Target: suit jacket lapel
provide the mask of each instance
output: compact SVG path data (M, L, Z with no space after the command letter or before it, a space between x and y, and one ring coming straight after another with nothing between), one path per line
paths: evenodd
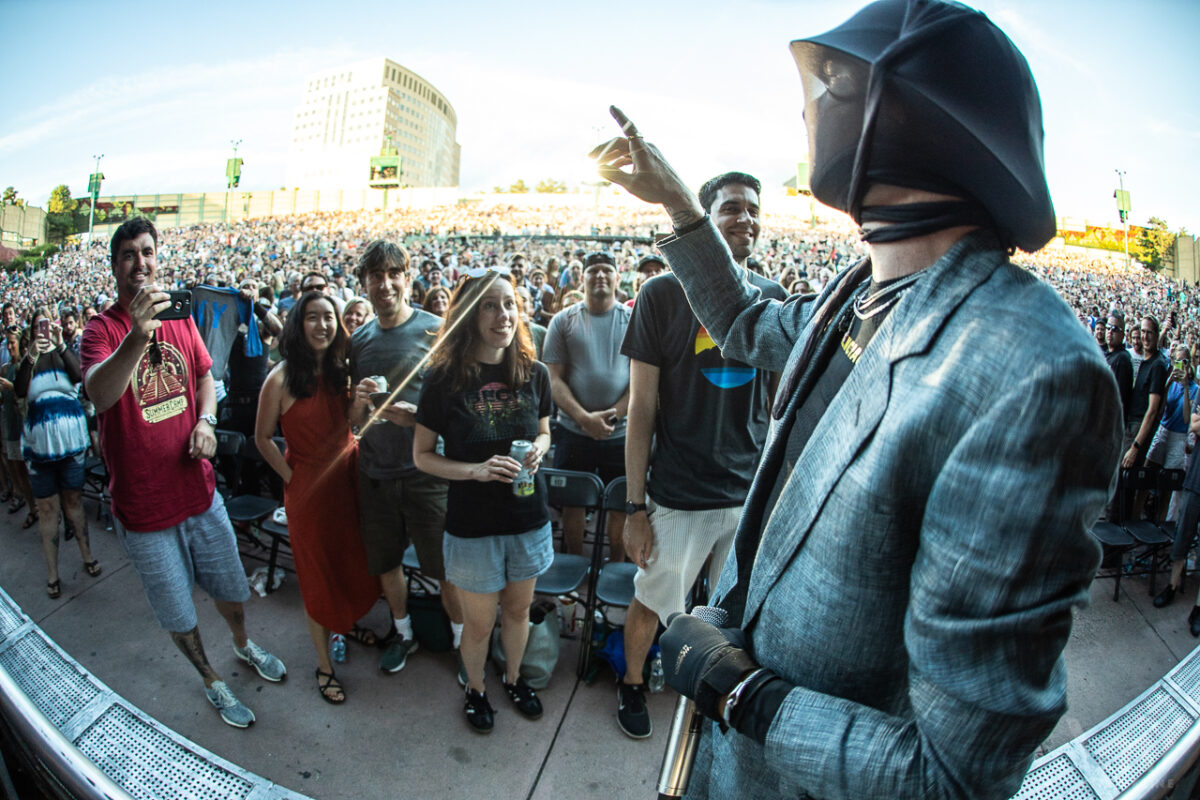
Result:
M751 626L766 596L804 542L839 479L877 429L891 398L893 370L899 361L928 349L935 335L973 289L989 276L1004 257L995 250L979 251L980 235L969 235L949 250L902 298L864 352L818 424L794 468L764 528L754 559L742 622L744 628ZM799 399L808 392L795 392L768 450L781 462ZM771 487L759 485L763 469L754 481L758 491L749 498L743 521L761 520ZM772 470L769 479L773 485L776 472ZM754 500L758 507L752 508L749 501Z

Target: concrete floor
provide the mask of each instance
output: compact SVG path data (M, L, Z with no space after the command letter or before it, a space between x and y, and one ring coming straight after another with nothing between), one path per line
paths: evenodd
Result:
M254 595L246 607L250 636L280 656L290 668L286 683L269 685L234 659L226 629L206 595L196 593L201 629L212 664L259 718L248 731L225 726L203 697L198 676L153 620L137 575L123 556L114 535L96 522L91 507L94 552L105 569L101 578L87 577L73 543L65 543L60 556L63 598L51 601L44 592L44 572L36 529L20 529L24 514L0 515L0 585L52 638L115 691L179 733L231 761L295 791L320 799L395 797L603 798L609 800L652 797L676 695L669 691L648 697L656 734L646 742L627 739L615 725L615 687L609 671L591 686L573 679L576 643L566 640L554 680L540 695L547 711L538 722L521 719L497 690L498 682L489 676L497 718L495 731L487 737L471 733L461 716L462 693L455 680L456 663L452 654L416 653L402 672L386 676L377 670L378 651L350 643L349 661L338 668L349 699L344 706L327 705L318 697L312 672L315 666L294 576L265 599ZM1067 651L1070 709L1043 747L1050 750L1095 725L1151 685L1197 645L1186 628L1190 596L1165 609L1153 609L1143 580L1123 581L1120 602L1113 603L1111 580L1093 585L1091 606L1079 613ZM387 612L381 601L368 617L374 629L386 629Z

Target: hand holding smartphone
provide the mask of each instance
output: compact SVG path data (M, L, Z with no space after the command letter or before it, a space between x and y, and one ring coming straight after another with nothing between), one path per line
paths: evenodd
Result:
M171 304L165 309L154 316L155 320L180 320L191 316L192 294L189 290L173 290L167 292Z

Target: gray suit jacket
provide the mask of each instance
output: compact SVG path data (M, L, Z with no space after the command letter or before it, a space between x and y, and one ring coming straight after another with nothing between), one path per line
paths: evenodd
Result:
M812 434L768 520L761 522L788 434L796 400L773 430L745 507L738 544L764 524L745 595L744 627L755 659L794 685L773 721L764 746L733 731L706 736L692 786L692 796L862 798L1007 797L1017 789L1035 750L1065 710L1065 669L1060 655L1070 632L1072 606L1084 604L1100 553L1087 531L1105 502L1121 442L1120 399L1110 369L1071 311L1051 288L1009 262L990 235L979 231L962 239L903 296L866 349ZM735 279L726 245L710 224L661 245L701 321L727 356L785 374L798 357L822 297L759 302L755 291ZM738 577L737 550L729 556L715 595L727 596Z

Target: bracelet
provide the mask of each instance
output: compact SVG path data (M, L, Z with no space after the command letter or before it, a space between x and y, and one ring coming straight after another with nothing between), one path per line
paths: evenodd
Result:
M761 667L752 671L737 684L728 694L725 705L722 711L722 722L726 727L730 727L730 716L732 711L737 705L740 700L742 694L750 683L760 674L767 670Z

